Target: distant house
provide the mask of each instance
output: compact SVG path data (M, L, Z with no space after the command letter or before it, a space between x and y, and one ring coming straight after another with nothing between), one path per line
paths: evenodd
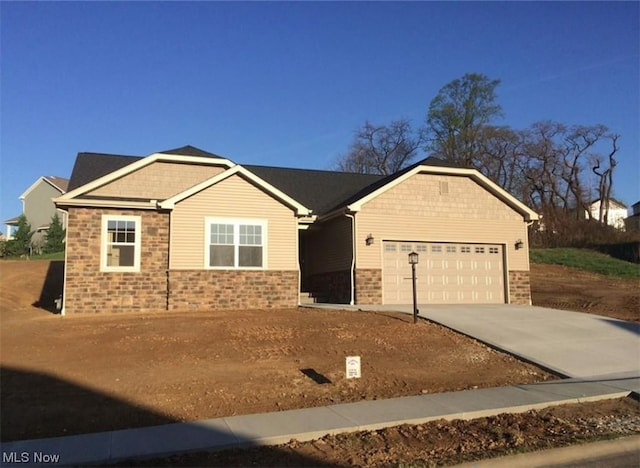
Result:
M419 253L417 289L420 303L432 304L530 303L527 225L538 218L536 213L474 169L454 167L430 157L387 177L383 176L238 164L190 145L141 157L88 153L77 156L67 193L54 200L58 208L67 211L68 219L63 309L64 313L293 307L310 295L317 300L356 304L410 304L412 300L410 253Z
M19 197L22 202L22 213L30 224L34 234L32 238L32 244L39 247L44 241L44 237L53 216L58 213L61 219L63 226L66 226L66 214L57 210L52 200L66 193L69 180L64 178L53 176L41 176ZM7 236L8 240L12 239L15 231L18 225L19 215L5 221Z
M627 231L640 231L640 201L639 201L632 205L632 211L631 215L627 217L624 221L625 225Z
M607 215L607 224L621 230L625 230L625 219L627 216L627 206L621 202L610 197ZM599 220L601 211L601 200L594 200L589 205L589 211L592 219ZM585 213L585 218L589 218L589 213Z

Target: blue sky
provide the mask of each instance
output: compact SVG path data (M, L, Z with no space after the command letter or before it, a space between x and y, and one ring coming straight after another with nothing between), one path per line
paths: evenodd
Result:
M503 81L496 91L505 116L499 123L520 129L547 118L568 124L604 124L620 136L619 164L614 175L614 195L629 205L640 199L640 27L640 3L636 2L514 2L284 3L152 2L0 2L0 222L20 213L19 195L41 175L69 176L78 151L142 155L190 144L227 157L239 163L327 169L347 150L355 130L366 121L384 124L401 117L423 124L429 103L445 83L473 71Z

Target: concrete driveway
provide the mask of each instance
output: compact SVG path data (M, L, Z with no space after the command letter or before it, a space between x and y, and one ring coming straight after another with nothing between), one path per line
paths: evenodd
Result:
M610 378L617 377L640 377L640 324L589 314L529 306L507 305L419 305L420 316L477 339L494 347L501 349L567 377L583 378L588 377ZM412 307L405 305L386 305L382 306L353 306L358 309L396 311L412 313Z

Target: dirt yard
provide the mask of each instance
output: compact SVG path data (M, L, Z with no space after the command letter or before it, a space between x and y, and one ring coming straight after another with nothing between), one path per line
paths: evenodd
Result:
M533 304L545 307L596 314L629 321L640 322L640 280L613 278L600 275L559 265L531 264L532 297Z
M424 322L413 326L410 316L401 314L310 310L304 309L144 315L137 314L61 317L37 306L51 302L50 282L45 281L47 271L59 272L59 265L38 261L0 261L1 431L3 441L63 435L312 406L371 399L548 380L556 377L441 327ZM533 303L639 321L637 281L612 280L551 265L534 265L532 271ZM461 422L396 428L374 433L326 438L312 446L293 443L285 448L306 452L313 460L340 460L351 446L370 447L345 465L374 466L391 462L383 452L405 452L415 460L421 459L423 436L417 434L434 428L444 436L431 450L435 453L459 450L445 434L461 440L459 433L482 434ZM525 425L534 434L543 433L551 420L536 413L535 420L514 418L503 432L505 442L497 442L507 447L515 426L526 439ZM638 418L637 403L621 402L615 407L602 403L590 410L597 415L625 412L627 418ZM347 381L344 377L344 362L346 355L361 355L363 364L363 379ZM565 412L575 418L589 416L583 407ZM477 436L476 451L487 441ZM201 464L184 459L184 464Z

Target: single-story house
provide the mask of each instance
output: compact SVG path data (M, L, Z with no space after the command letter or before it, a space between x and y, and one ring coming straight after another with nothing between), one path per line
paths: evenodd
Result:
M64 300L64 313L293 307L301 302L301 293L322 301L357 304L406 304L412 302L411 271L407 253L418 252L417 291L419 303L505 303L530 304L529 269L527 226L538 217L536 213L474 169L452 167L435 158L428 158L390 176L384 176L237 164L226 158L189 146L140 157L90 153L78 153L67 193L54 200L58 208L68 212Z

